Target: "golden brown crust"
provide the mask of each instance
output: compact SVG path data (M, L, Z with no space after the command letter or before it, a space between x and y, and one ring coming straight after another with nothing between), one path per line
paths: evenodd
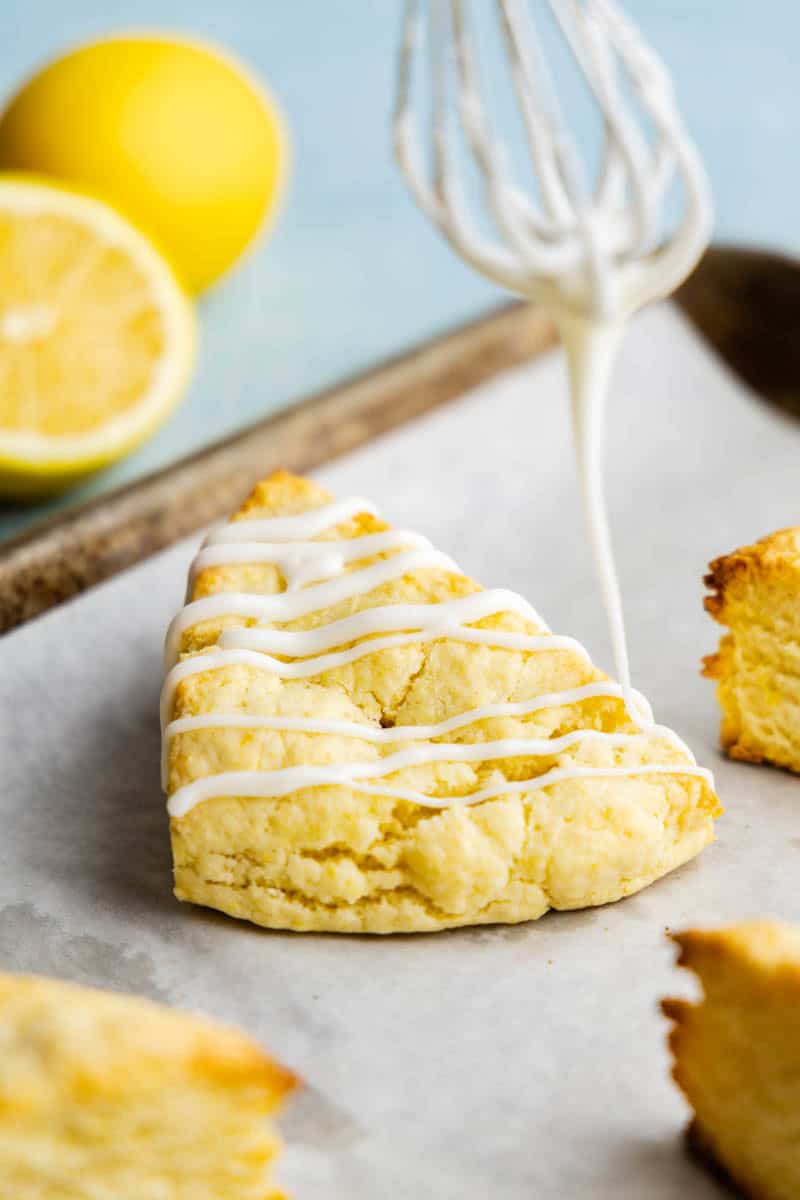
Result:
M774 922L756 921L714 931L690 930L670 936L679 948L678 964L696 974L703 991L698 1002L670 998L662 1002L662 1011L672 1024L667 1042L672 1056L672 1076L695 1112L688 1136L694 1152L742 1195L757 1200L791 1200L800 1185L800 1154L794 1134L794 1117L800 1098L796 1084L800 1053L797 1013L800 1008L800 930Z
M705 583L712 591L704 600L706 611L729 631L720 639L718 651L703 658L702 675L717 682L717 697L722 711L721 744L733 759L754 763L766 762L800 772L800 657L795 649L800 639L800 527L789 527L712 561Z
M704 583L713 593L704 598L704 606L707 612L721 624L726 624L727 599L731 591L756 578L776 572L800 576L800 527L787 527L764 537L753 544L741 547L731 553L720 556L710 562L708 572L704 577Z
M685 1134L685 1142L688 1153L702 1166L706 1169L713 1178L732 1195L744 1200L765 1200L762 1194L745 1188L735 1181L729 1170L720 1161L709 1138L703 1131L698 1121L694 1118L687 1127Z
M724 968L737 967L768 978L771 984L780 981L781 987L800 990L800 929L788 924L769 920L753 920L710 931L693 929L668 934L679 949L677 965L693 972L702 979Z
M715 680L719 679L721 670L719 653L714 653L704 656L701 660L701 674L703 677Z
M14 1030L22 1047L28 1029L39 1034L38 1048L50 1047L57 1053L61 1083L91 1079L93 1087L108 1092L121 1089L128 1091L140 1079L147 1081L153 1074L184 1073L223 1087L255 1089L263 1102L265 1114L273 1110L297 1083L296 1077L237 1029L219 1024L193 1013L179 1011L138 996L87 988L57 979L0 973L0 1026ZM0 1095L12 1060L6 1046L6 1061L0 1068ZM47 1041L41 1034L47 1028Z
M82 1200L87 1196L113 1196L117 1200L155 1200L168 1194L176 1200L264 1200L279 1197L268 1177L280 1143L266 1121L296 1082L293 1075L237 1030L136 997L81 987L55 979L0 974L0 1193L33 1200Z

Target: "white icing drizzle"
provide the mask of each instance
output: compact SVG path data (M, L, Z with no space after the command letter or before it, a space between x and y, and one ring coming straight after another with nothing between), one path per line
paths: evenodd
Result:
M521 596L503 589L487 589L469 596L435 604L382 606L366 609L348 618L330 623L321 630L290 633L242 628L224 631L220 643L226 635L269 635L269 645L257 638L252 644L259 648L290 655L289 645L296 647L295 657L310 655L323 646L341 645L378 632L418 630L436 631L437 636L459 637L463 624L506 612L515 614L547 631L547 626L532 607ZM389 559L329 581L291 593L287 592L264 596L251 593L220 593L189 602L172 622L167 634L165 657L168 667L177 661L181 637L186 630L198 622L230 615L283 623L311 614L338 602L366 593L421 566L435 566L459 572L452 561L434 551L413 551L398 554ZM571 648L588 657L583 647L572 639L560 639ZM527 649L521 642L508 647L516 649ZM506 632L505 637L521 637ZM321 566L311 568L315 574Z
M187 603L170 627L165 650L169 669L160 701L163 735L162 774L166 788L168 748L175 735L203 728L273 729L349 737L380 746L418 742L377 760L287 767L279 770L220 772L183 786L169 798L169 814L180 818L204 800L219 796L278 797L306 787L344 785L364 794L384 795L431 808L474 804L502 795L532 792L566 779L656 774L694 775L711 782L710 772L696 766L689 750L671 730L654 724L647 700L624 685L602 681L521 701L483 705L432 725L383 728L355 722L217 712L170 720L177 684L194 675L234 666L266 671L282 678L310 678L389 648L446 639L527 653L564 650L590 661L586 650L575 639L543 633L527 634L471 627L475 621L510 612L546 631L546 625L526 600L507 590L490 589L440 603L378 605L306 631L238 626L223 629L216 648L178 661L182 634L195 623L227 616L282 624L364 594L420 568L433 567L459 573L456 565L421 536L405 531L389 531L341 541L312 540L355 514L376 511L361 500L344 500L289 517L234 522L212 531L197 558L193 572L215 564L273 562L285 577L287 590L276 594L220 593ZM419 764L493 761L513 757L552 757L590 741L618 747L632 744L644 734L661 738L690 761L686 762L603 766L561 765L525 782L499 779L466 796L436 797L402 787L364 783ZM432 740L474 723L496 717L515 717L600 697L622 699L639 733L578 730L553 738L519 737L480 742L430 744ZM345 572L347 565L392 550L391 558Z
M265 664L280 677L294 679L312 677L348 664L380 651L410 644L421 644L444 639L508 650L527 652L546 650L562 650L585 655L583 647L572 638L552 635L533 636L498 631L454 626L435 626L429 631L396 634L382 638L372 638L346 650L330 654L320 655L290 663L284 662L264 654ZM221 649L268 649L276 631L237 628L224 631L220 636L219 643ZM283 649L280 653L292 653ZM298 650L296 654L306 653Z
M491 647L531 652L557 650L567 650L579 654L589 662L585 649L574 639L552 635L538 636L521 635L488 630L463 629L455 626L451 629L440 628L429 633L417 632L372 639L339 653L314 657L294 663L286 663L253 649L222 644L227 634L233 642L238 634L255 633L260 631L234 630L224 631L219 640L220 649L192 656L175 664L166 677L162 694L162 721L170 710L178 683L190 676L226 666L242 665L276 674L283 678L308 678L350 663L378 651L399 646L448 639L487 645Z
M683 127L668 71L628 18L609 0L551 2L552 13L586 78L601 115L602 145L594 181L581 170L577 147L563 121L543 50L523 4L499 0L509 71L538 185L532 190L514 173L491 115L497 100L482 86L477 36L462 4L453 1L450 17L427 29L432 75L428 109L433 131L430 157L420 146L413 80L421 46L422 10L408 0L399 60L397 101L393 121L395 155L416 202L464 261L485 277L535 302L549 314L561 334L568 367L577 458L592 553L608 620L617 676L629 703L631 686L621 591L615 564L603 486L602 441L612 370L628 321L643 305L669 295L690 273L710 239L711 207L707 176L695 146ZM459 126L483 187L463 186L461 145L454 151L454 127ZM483 219L473 212L475 197L482 196L488 210ZM665 213L671 210L678 222L665 229Z
M550 708L565 707L595 698L623 698L621 686L611 681L602 681L539 696L522 702L502 702L480 706L435 724L423 725L406 725L384 728L363 723L302 717L245 714L236 712L200 714L176 719L163 726L162 763L162 780L165 791L167 786L168 751L172 738L178 734L198 729L226 728L263 729L349 737L375 744L388 744L421 740L434 740L483 720L522 717ZM642 726L652 726L671 738L676 746L688 754L688 750L675 733L665 727L653 726L652 710L642 693L634 692L634 698Z
M344 522L362 514L377 516L377 510L370 500L359 497L352 497L333 501L318 508L287 516L273 517L223 522L212 527L205 540L205 545L232 543L247 541L293 542L312 539Z
M585 778L628 777L663 774L700 777L713 786L710 771L692 764L652 764L632 766L593 767L576 765L555 768L530 780L518 781L500 780L465 796L437 798L413 789L369 783L358 783L353 770L366 764L353 764L337 764L337 768L304 766L283 768L277 771L246 771L222 773L201 778L177 790L169 799L167 807L170 817L182 817L203 801L217 797L268 798L281 797L304 788L324 786L345 786L357 793L390 797L428 808L437 809L458 805L469 807L500 796L531 793L570 779ZM368 764L371 769L363 773L373 779L384 773L373 764Z
M251 541L212 543L206 542L194 560L190 573L190 586L198 573L208 567L221 565L259 563L273 564L281 571L288 591L325 579L333 578L351 563L396 549L415 549L434 550L428 539L414 532L389 530L384 532L353 539L327 542L304 541L296 543Z
M303 589L264 596L251 593L220 593L187 603L170 625L167 635L165 654L167 666L176 660L182 634L195 623L231 615L268 621L288 622L371 591L380 586L421 568L438 568L458 573L458 569L451 559L437 551L423 549L401 553L360 570L350 572ZM317 543L325 554L328 543ZM529 619L537 619L528 605ZM519 605L526 603L517 597Z
M621 591L613 552L603 480L602 460L606 405L614 361L623 333L623 324L578 318L566 312L554 312L567 359L575 443L579 476L589 538L609 627L616 673L627 699L631 692L630 670Z

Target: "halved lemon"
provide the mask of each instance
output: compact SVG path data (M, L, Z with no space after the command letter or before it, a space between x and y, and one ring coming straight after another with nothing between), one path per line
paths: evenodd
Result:
M0 175L0 495L17 499L53 494L133 450L164 421L183 393L191 372L196 340L194 309L170 268L148 239L105 203L36 178Z
M287 173L288 141L278 104L247 68L220 48L168 33L120 33L78 46L44 65L12 96L0 114L0 170L29 172L79 187L111 203L156 243L192 294L205 290L233 266L277 215Z

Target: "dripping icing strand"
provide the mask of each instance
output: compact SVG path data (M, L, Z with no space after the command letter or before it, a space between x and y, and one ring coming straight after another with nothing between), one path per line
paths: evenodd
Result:
M293 516L235 521L211 531L194 564L191 578L208 566L250 562L273 562L283 575L287 590L277 594L221 593L188 602L169 627L165 650L168 667L161 702L163 741L162 773L166 784L168 747L174 735L196 728L272 728L349 736L377 744L431 739L476 722L498 716L517 716L594 697L621 698L639 734L617 734L579 729L556 738L513 738L490 742L412 746L376 761L340 763L324 767L301 766L269 771L226 771L188 783L173 794L168 805L171 816L183 816L204 799L226 795L249 797L282 796L306 786L345 785L358 792L390 796L430 808L474 804L503 794L533 792L565 779L655 774L695 775L711 782L710 772L696 766L690 751L672 731L654 724L647 701L627 685L599 682L521 702L480 706L435 725L383 729L351 722L214 713L170 720L176 687L184 678L238 664L290 678L309 678L389 647L447 639L526 652L568 650L590 661L584 646L571 638L552 635L530 604L514 592L492 588L447 602L375 606L304 632L238 626L223 630L214 649L178 661L182 634L197 622L227 616L284 623L367 593L414 570L431 566L461 574L455 564L418 534L390 530L353 539L313 541L322 533L359 513L377 511L364 500L342 500ZM436 798L412 789L358 782L391 774L412 765L434 762L478 762L514 756L548 757L585 742L599 741L616 746L629 744L643 733L667 740L689 762L607 766L560 765L529 781L498 780L467 796ZM514 613L544 631L533 635L468 627L470 623L501 613ZM345 572L348 565L388 551L398 551L387 559ZM355 642L334 654L325 652Z

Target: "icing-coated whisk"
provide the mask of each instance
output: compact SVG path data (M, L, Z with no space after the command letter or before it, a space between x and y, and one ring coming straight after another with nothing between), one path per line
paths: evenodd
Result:
M487 89L482 87L468 0L407 0L393 126L395 155L417 203L464 260L488 278L544 305L557 323L567 352L578 458L590 536L610 627L617 671L631 714L634 708L619 586L614 566L601 471L602 420L611 370L627 318L645 303L669 294L689 273L709 241L711 206L706 174L696 149L684 130L666 68L614 0L540 0L540 10L550 13L596 104L602 128L598 170L591 179L566 122L527 0L485 0L499 24L511 90L523 130L537 186L523 189L490 116ZM425 154L419 131L421 105L411 101L424 43L430 58L430 127ZM465 173L465 152L474 161L485 204L485 214L476 214ZM666 222L668 193L680 192L677 220Z
M563 115L527 0L496 0L495 7L508 60L508 70L538 185L536 197L525 193L512 176L503 143L492 127L488 104L482 90L467 0L406 0L393 129L396 158L419 206L466 261L489 278L523 295L543 299L555 280L577 310L601 314L623 308L628 312L672 291L691 270L709 240L711 207L706 174L695 147L684 131L666 68L614 0L545 0L598 106L602 121L602 147L596 179L591 183ZM482 181L486 208L497 236L485 237L471 213L459 163L457 125ZM424 41L430 54L431 127L425 156L412 101L413 81ZM682 212L672 231L664 237L664 200L674 181L682 185Z

